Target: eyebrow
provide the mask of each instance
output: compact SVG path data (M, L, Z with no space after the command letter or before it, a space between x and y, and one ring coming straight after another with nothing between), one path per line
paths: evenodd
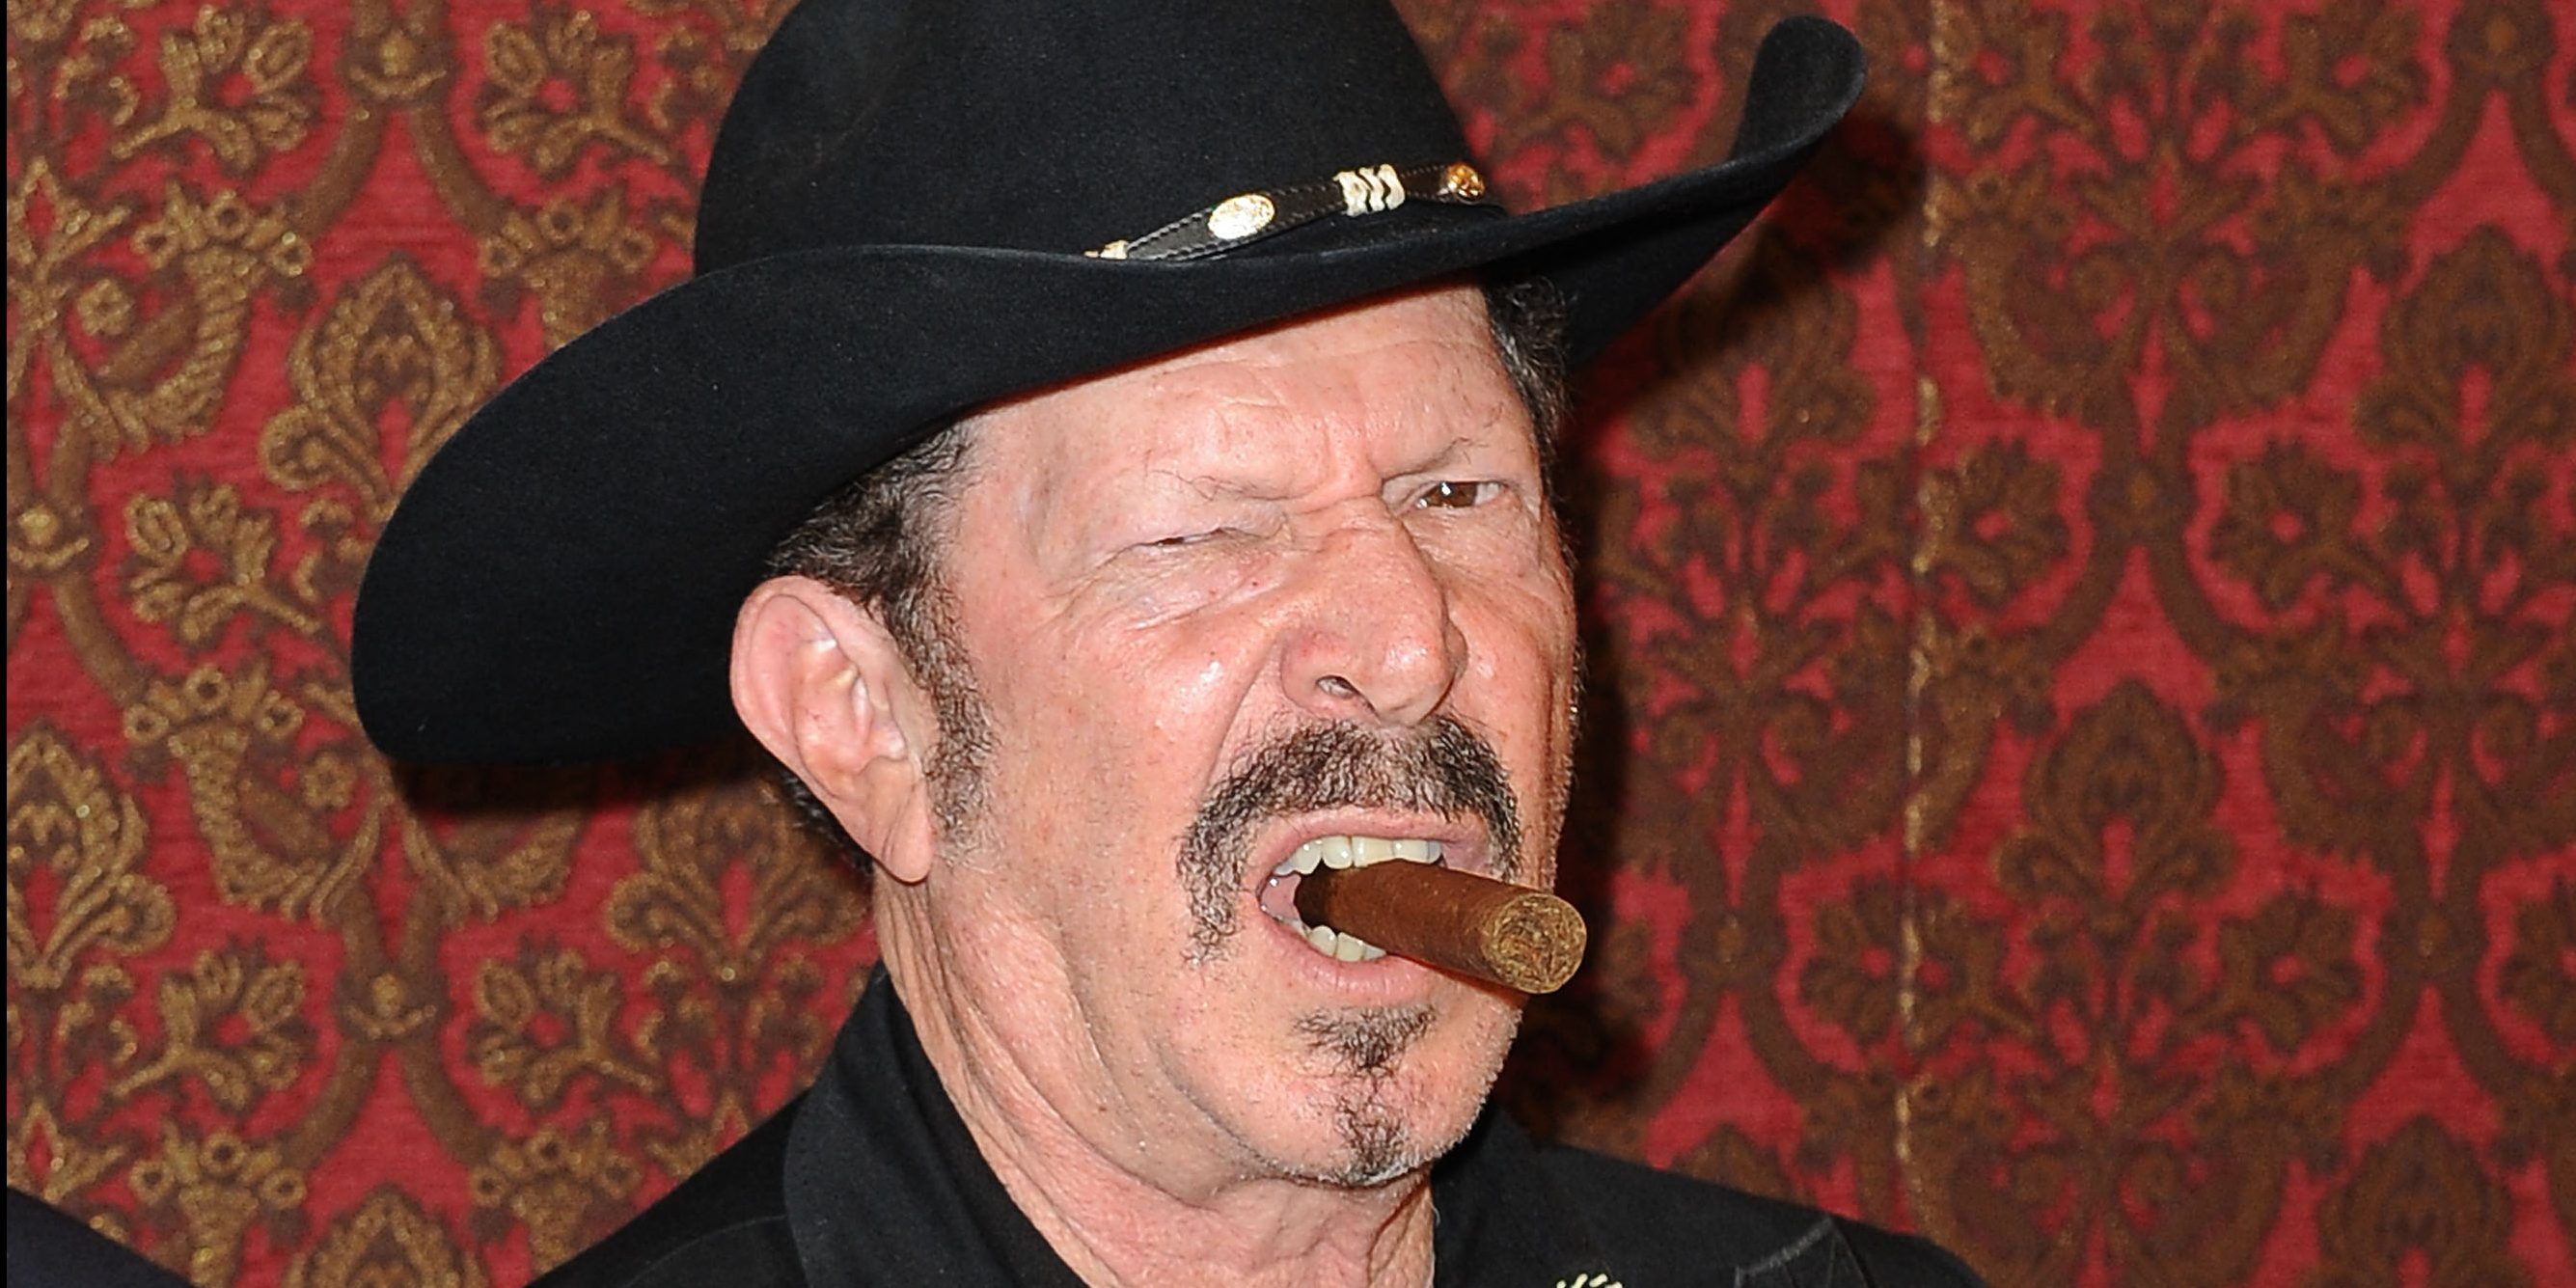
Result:
M1240 497L1252 494L1252 490L1239 484L1228 482L1212 474L1187 472L1171 466L1157 465L1144 470L1144 477L1151 482L1169 482L1187 489L1204 499L1216 499L1222 496Z
M1175 482L1211 500L1221 496L1260 500L1281 499L1258 489L1225 479L1211 473L1195 473L1167 465L1153 465L1142 471L1147 478ZM1437 450L1389 472L1385 477L1398 478L1433 472L1453 464L1481 446L1469 435L1456 435Z
M1466 435L1456 435L1441 450L1426 459L1413 469L1402 471L1398 475L1423 473L1438 469L1455 462L1476 449L1478 444Z

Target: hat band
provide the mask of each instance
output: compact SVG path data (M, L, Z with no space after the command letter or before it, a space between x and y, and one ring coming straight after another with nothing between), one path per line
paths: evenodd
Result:
M1101 259L1184 261L1220 255L1333 214L1357 218L1397 208L1410 199L1453 205L1495 205L1482 199L1488 188L1481 174L1469 163L1461 161L1399 169L1386 164L1338 172L1329 179L1239 194L1132 239L1115 240L1084 254Z

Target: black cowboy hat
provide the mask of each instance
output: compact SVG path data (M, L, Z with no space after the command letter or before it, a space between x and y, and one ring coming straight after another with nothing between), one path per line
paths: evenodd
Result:
M1403 25L1379 0L805 0L752 63L719 131L699 209L695 276L581 335L502 390L428 462L381 533L356 603L351 669L364 729L391 756L424 761L556 762L616 758L717 738L735 728L726 677L732 619L773 545L823 499L962 411L1305 313L1451 275L1550 279L1567 304L1570 356L1587 358L1687 279L1776 193L1860 91L1864 62L1847 32L1819 18L1785 20L1761 44L1731 157L1721 164L1592 200L1513 217L1488 204L1453 115Z

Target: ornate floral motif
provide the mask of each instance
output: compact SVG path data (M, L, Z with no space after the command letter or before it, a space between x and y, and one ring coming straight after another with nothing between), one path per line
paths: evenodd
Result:
M2122 937L2144 926L2167 896L2207 891L2223 878L2235 860L2229 838L2206 822L2219 788L2216 763L2198 748L2187 727L2136 682L2123 682L2103 705L2079 715L2054 753L2036 765L2024 788L2033 827L2009 839L1996 856L1998 878L2006 888L2037 904L2064 898L2073 902L2061 927L2070 934ZM2071 919L2081 909L2091 923L2079 926Z
M187 483L174 499L137 492L126 505L126 533L133 552L126 586L129 605L140 620L170 626L178 638L195 652L217 643L222 626L244 610L270 618L291 631L309 635L322 626L310 605L292 602L272 585L271 559L277 544L275 516L244 508L234 488L198 480Z
M2359 481L2302 444L2274 442L2257 461L2235 464L2226 475L2224 507L2209 539L2212 560L2254 589L2265 608L2279 612L2321 579L2330 590L2357 583L2385 591L2391 588L2350 541L2360 497Z
M138 763L153 770L175 763L183 775L198 835L209 849L220 895L229 902L326 919L373 858L381 836L371 814L343 841L287 785L296 742L307 717L308 706L270 684L265 663L256 662L234 673L208 663L176 682L151 681L142 701L123 712L123 734L138 750Z
M744 67L791 8L794 0L755 0L747 4L702 0L631 0L637 12L671 20L654 51L667 76L651 95L647 114L656 127L673 135L694 125L713 129Z
M477 1021L468 1031L467 1046L475 1065L486 1081L510 1087L523 1102L537 1109L555 1106L576 1077L588 1075L646 1091L659 1085L646 1056L628 1043L616 1020L625 998L624 982L616 972L590 969L575 952L558 949L547 952L524 952L517 963L486 961L478 970L473 987Z
M2067 16L2017 0L1976 0L1945 9L1935 39L1931 119L1960 131L1984 156L1964 174L1936 173L1930 200L1932 245L1962 273L1987 375L2004 395L2105 427L2133 423L2138 411L2127 382L2143 371L2151 349L2172 375L2158 418L2177 426L2200 426L2222 413L2272 404L2301 387L2333 330L2354 267L2385 275L2394 267L2373 249L2397 243L2399 212L2380 191L2294 158L2258 180L2255 157L2272 133L2323 111L2349 123L2411 107L2427 77L2415 60L2414 10L2364 0L2290 33L2291 56L2276 77L2245 56L2252 15L2224 8L2165 5L2100 11L2088 26L2093 53L2077 76ZM2039 130L2052 146L2033 150L2001 146L2015 129Z
M477 1206L501 1209L529 1230L532 1258L540 1269L562 1262L603 1232L601 1218L614 1216L632 1196L641 1178L638 1166L611 1143L606 1124L595 1121L570 1136L552 1129L540 1129L525 1141L500 1145L467 1178Z
M1849 901L1821 906L1814 919L1819 951L1800 974L1799 998L1859 1041L1874 1039L1894 1026L1902 987L1898 978L1904 964L1904 893L1889 882L1870 882L1855 889Z
M513 210L497 233L483 239L478 249L478 266L492 283L517 282L537 296L549 346L560 346L630 300L637 279L658 249L652 234L628 220L623 192L611 187L586 211L569 200L550 202L532 215Z
M1856 886L1848 900L1819 905L1814 916L1816 951L1798 975L1799 999L1866 1047L1901 1024L1910 1049L1936 1049L1959 1023L1975 1020L2014 1033L2023 1027L2012 1006L1994 993L2005 945L1997 927L1938 894L1912 896L1892 882L1871 879Z
M2228 1029L2241 1016L2280 1042L2355 1001L2349 917L2306 900L2280 899L2218 933L2219 979L2205 979L2188 966L2205 931L2189 905L2217 890L2237 866L2237 847L2209 821L2224 784L2218 767L2180 717L2135 681L2124 681L2101 703L2076 713L2061 739L2028 769L2022 792L2029 825L2005 840L1993 858L1998 883L2029 911L2027 963L2009 967L1997 957L1971 963L1980 972L2004 971L2004 989L1976 1015L1992 1027L1991 1058L2016 1072L1963 1097L1918 1099L1912 1113L1917 1152L1936 1181L1923 1197L1943 1208L1961 1240L2034 1282L2075 1280L2097 1239L2109 1266L2135 1274L2182 1273L2192 1281L2233 1282L2247 1270L2275 1213L2282 1173L2292 1157L2313 1155L2330 1136L2330 1114L2318 1095L2271 1066L2237 1064L2247 1054ZM1976 1223L1999 1216L2002 1206L2018 1206L2032 1236L2005 1237ZM2008 1156L1977 1138L1995 1114L2019 1124ZM2213 1061L2220 1076L2188 1076Z
M2290 1055L2305 1049L2319 1029L2342 1018L2361 997L2360 971L2351 957L2355 947L2355 919L2347 910L2298 894L2284 894L2267 901L2252 917L2227 921L2219 931L2217 989L2207 1008L2212 1015L2241 1016L2261 1031L2277 1051Z
M714 1125L743 1123L750 1114L747 1089L792 1086L792 1072L805 1057L827 1047L838 1015L814 955L857 933L865 908L856 873L828 850L757 781L734 781L674 795L638 813L634 833L642 868L616 885L607 904L605 926L614 943L652 961L640 978L651 1005L638 1026L639 1038L679 1080L709 1088L707 1095L678 1098L675 1129L645 1141L645 1149L665 1165L702 1159Z
M488 1288L490 1281L478 1263L459 1250L445 1230L425 1213L414 1199L393 1188L380 1188L333 1223L313 1250L298 1256L286 1267L284 1288Z
M2253 110L2252 129L2275 129L2294 123L2313 123L2340 153L2351 155L2424 101L2428 78L2411 57L2418 21L2406 7L2381 0L2333 0L2316 13L2289 15L2282 23L2283 79L2272 86L2255 83L2242 72L2243 46L2230 51L2232 84L2243 85Z
M1697 808L1724 808L1730 792L1741 791L1789 856L1839 851L1884 828L1901 807L1902 630L1890 609L1904 554L1901 484L1873 461L1845 472L1827 461L1859 439L1872 413L1870 386L1837 361L1857 331L1853 307L1776 239L1758 238L1734 294L1690 298L1675 310L1664 336L1669 362L1707 367L1708 378L1650 396L1635 414L1636 447L1656 464L1653 494L1614 497L1602 517L1601 579L1606 587L1663 602L1624 610L1702 627L1692 632L1639 631L1638 643L1666 688L1655 694L1631 693L1642 724L1697 739L1699 727L1726 730L1710 742ZM1674 840L1705 834L1685 825Z
M2006 603L2062 559L2069 547L2068 528L2060 512L2060 471L2051 463L2034 459L2023 444L2008 444L1976 448L1957 468L1929 471L1918 485L1915 498L1920 511L1920 534L1911 560L1916 575L1927 577L1955 576L1981 604L1991 607Z
M631 41L602 33L591 12L542 3L529 24L496 23L486 31L484 50L490 85L478 103L477 119L496 151L523 155L541 175L560 176L583 150L594 143L668 165L676 159L666 144L627 118L626 100L637 63Z
M175 908L166 887L139 871L148 843L148 824L134 800L117 790L100 769L41 723L13 732L7 762L8 975L11 982L13 1050L19 992L48 995L71 986L93 970L121 971L112 959L157 949L175 928Z
M2546 896L2526 903L2514 914L2512 946L2501 967L2500 988L2505 998L2560 1048L2576 1048L2576 880L2562 878L2553 882Z
M2366 441L2383 448L2426 448L2456 499L2468 501L2510 461L2536 465L2525 453L2528 448L2565 449L2576 441L2576 311L2562 285L2549 282L2540 266L2491 226L2477 230L2460 248L2433 261L2419 287L2387 311L2379 345L2387 366L2364 388L2353 419Z
M368 519L380 523L404 484L498 384L495 344L406 259L395 258L339 297L318 325L300 335L288 358L287 377L297 403L269 421L258 439L260 459L271 479L299 492L331 484L349 490Z
M173 298L153 325L137 326L93 373L57 372L67 392L99 406L119 437L97 444L103 451L177 439L203 432L245 342L251 302L270 282L299 279L311 265L312 247L280 212L255 208L236 191L222 190L203 202L175 181L165 187L160 216L136 227L130 243L147 268L169 285ZM170 325L182 318L191 324L183 330Z
M864 908L846 869L829 865L823 845L794 821L765 789L735 786L680 794L643 812L636 821L636 841L643 868L620 882L610 897L607 926L630 952L681 949L696 957L703 975L725 985L751 982L778 955L802 944L830 942L853 933Z
M2487 229L2430 265L2420 286L2389 308L2379 346L2390 365L2365 387L2354 412L2363 439L2393 455L2381 476L2388 517L2365 528L2359 480L2303 447L2278 445L2230 474L2230 503L2211 541L2219 565L2251 581L2270 609L2315 594L2335 619L2373 623L2350 631L2284 624L2265 646L2243 645L2221 668L2224 721L2264 710L2264 768L2283 819L2299 843L2391 862L2422 844L2415 824L2433 809L2438 782L2454 794L2474 852L2487 862L2576 843L2576 772L2542 752L2545 701L2531 678L2552 641L2549 604L2576 590L2576 526L2548 511L2552 464L2562 477L2576 431L2576 316L2533 261Z
M297 1213L307 1198L307 1177L286 1163L277 1147L249 1143L230 1132L218 1131L200 1139L187 1136L177 1125L163 1124L160 1154L137 1162L127 1173L128 1183L146 1211L167 1210L177 1213L189 1252L185 1271L194 1282L229 1284L238 1271L243 1241L254 1221Z
M1532 135L1582 130L1605 156L1623 159L1630 156L1696 94L1699 84L1688 68L1668 55L1686 40L1690 17L1683 11L1638 0L1610 0L1585 12L1577 23L1547 32L1541 43L1544 60L1557 92L1519 128Z
M163 35L158 62L170 96L156 117L119 133L110 145L111 154L123 160L170 139L193 137L202 140L229 173L246 175L265 154L292 149L304 140L315 117L317 94L305 75L312 51L312 35L304 22L206 5L199 10L192 30ZM246 84L246 95L229 94L223 82L237 73Z
M200 1085L219 1108L238 1114L263 1092L280 1090L296 1080L311 1049L311 1033L301 1017L306 985L299 963L262 961L257 955L199 953L187 975L164 977L157 994L161 1049L115 1080L110 1093L122 1100L146 1085L181 1077Z
M454 53L449 35L440 25L445 13L421 9L403 9L383 2L353 4L350 36L341 53L341 72L365 101L391 108L424 104L455 74Z
M559 897L570 874L571 855L582 828L579 785L591 775L577 770L547 776L476 770L420 772L405 783L415 811L399 819L398 832L403 858L452 916L493 919L508 911L546 904ZM507 801L520 792L534 796L517 809L459 808Z
M64 182L47 159L39 156L11 180L6 208L6 243L10 304L22 329L7 347L7 398L13 410L31 393L28 381L37 357L76 415L104 430L109 414L81 369L83 362L64 325L68 313L96 339L113 340L132 326L130 307L115 307L126 298L123 285L99 275L86 262L134 217L131 203L95 204ZM59 518L49 514L30 532L21 519L12 534L12 551L21 535L48 546ZM78 314L70 310L74 297L87 294L96 301ZM20 487L11 485L13 509L18 502Z
M2509 1200L2502 1187L2486 1175L2474 1153L2429 1118L2417 1117L2366 1154L2351 1181L2320 1205L2317 1235L2323 1265L2303 1281L2307 1288L2391 1288L2410 1281L2434 1288L2516 1288L2535 1283L2528 1265L2509 1251Z
M9 1133L7 1184L56 1204L69 1202L107 1175L125 1158L129 1148L122 1142L90 1143L91 1133L66 1129L46 1100L31 1096L22 1109L14 1111ZM15 1033L13 1010L13 1051L21 1040Z

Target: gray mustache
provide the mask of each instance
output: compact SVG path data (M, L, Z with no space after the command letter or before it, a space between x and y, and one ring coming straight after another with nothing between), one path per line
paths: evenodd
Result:
M1448 819L1474 818L1490 836L1494 874L1509 880L1521 867L1520 807L1497 755L1484 737L1450 716L1438 715L1418 734L1391 734L1348 723L1313 725L1289 731L1244 753L1204 801L1182 844L1178 871L1193 907L1195 956L1212 957L1236 928L1236 897L1243 884L1252 839L1263 826L1284 817L1330 809L1372 809L1428 814Z

